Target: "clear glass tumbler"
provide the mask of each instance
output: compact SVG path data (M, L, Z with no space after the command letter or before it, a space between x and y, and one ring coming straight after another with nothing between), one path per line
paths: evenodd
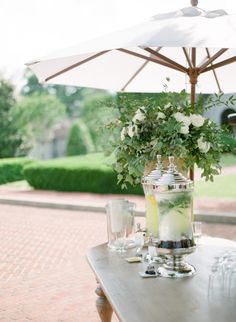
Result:
M108 243L108 247L115 250L120 252L124 252L128 248L135 247L134 234L134 204L125 199L112 199L114 200L109 200L106 206L107 218L107 225Z

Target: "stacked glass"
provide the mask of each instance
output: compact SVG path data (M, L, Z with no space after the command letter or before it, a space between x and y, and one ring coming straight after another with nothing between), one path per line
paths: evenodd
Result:
M235 300L236 298L236 250L231 250L223 253L216 257L214 262L211 268L211 274L209 275L208 290L208 296L214 299L218 298L219 299L225 297Z

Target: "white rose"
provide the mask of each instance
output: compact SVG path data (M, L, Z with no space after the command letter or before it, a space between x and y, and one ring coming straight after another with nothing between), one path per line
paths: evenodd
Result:
M177 112L173 114L174 118L179 122L183 122L184 117L185 118L184 114L180 112Z
M191 120L189 116L184 116L182 121L184 124L184 125L188 127L191 123Z
M209 142L203 141L203 137L200 137L197 141L198 146L199 150L203 153L207 153L209 150L211 146Z
M127 129L125 128L127 127L123 127L123 128L120 135L122 142L125 138Z
M189 132L189 127L184 125L185 126L181 126L180 131L181 134L188 134Z
M180 112L177 112L173 114L174 118L179 122L181 122L185 125L184 126L188 127L191 123L191 121L190 117L187 116Z
M157 115L157 119L165 119L166 117L164 113L160 112L158 112Z
M143 107L142 109L138 109L135 114L132 120L135 124L137 122L135 121L139 121L141 122L145 119L145 115L144 112L142 112Z
M130 137L131 139L136 133L137 135L137 129L138 131L137 125L131 125L133 124L129 125L128 130L128 134Z
M204 124L205 118L198 114L191 114L191 117L190 115L192 125L194 125L196 127L200 127Z

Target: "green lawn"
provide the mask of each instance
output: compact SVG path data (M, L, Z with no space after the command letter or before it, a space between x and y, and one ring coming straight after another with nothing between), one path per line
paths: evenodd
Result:
M205 197L226 198L236 198L236 173L234 173L234 174L222 176L221 175L217 176L214 177L214 182L206 182L203 180L195 182L195 196L200 197Z
M204 197L227 198L236 198L236 173L230 175L224 176L219 175L214 177L214 182L205 182L204 180L196 181L195 184L195 197ZM96 165L96 163L103 163L105 159L111 163L111 161L103 156L98 154L84 156L79 158L84 165L87 165L91 163ZM78 161L78 157L71 157L69 158L64 158L51 161L47 161L47 165L51 163L57 165L62 165L67 164L68 167L71 163L71 166L77 167ZM18 181L16 182L8 183L4 185L6 188L20 189L26 189L30 188L29 184L25 181ZM236 165L236 155L229 154L225 154L222 159L222 167Z
M21 181L9 182L11 183L2 184L1 187L11 188L16 189L22 190L26 189L29 190L27 189L32 189L26 180L19 180Z
M235 165L236 167L236 155L234 154L224 154L222 158L222 166L224 167L231 166Z

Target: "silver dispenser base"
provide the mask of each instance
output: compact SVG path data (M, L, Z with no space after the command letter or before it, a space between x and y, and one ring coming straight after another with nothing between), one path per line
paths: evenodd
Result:
M172 250L162 249L158 249L159 254L164 252L167 258L164 264L157 269L157 271L158 275L162 277L173 278L179 278L188 277L192 276L196 274L196 269L191 265L187 263L184 259L185 255L189 254L195 251L196 247L195 246L190 248L184 249L178 249Z

